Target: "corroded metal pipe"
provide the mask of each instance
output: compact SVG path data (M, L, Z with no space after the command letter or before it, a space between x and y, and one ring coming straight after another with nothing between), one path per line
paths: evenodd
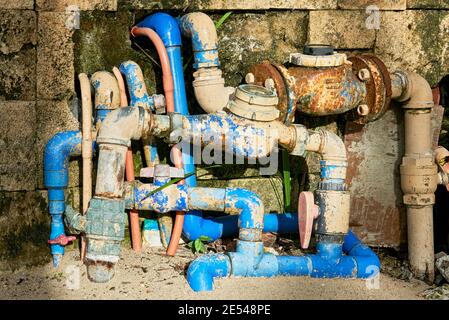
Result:
M427 81L417 73L397 71L391 75L393 98L402 103L405 120L405 154L402 160L401 171L401 186L404 194L403 201L407 208L408 247L410 266L415 276L433 281L434 275L433 211L433 207L438 180L437 167L434 160L432 148L431 113L434 105L432 91Z

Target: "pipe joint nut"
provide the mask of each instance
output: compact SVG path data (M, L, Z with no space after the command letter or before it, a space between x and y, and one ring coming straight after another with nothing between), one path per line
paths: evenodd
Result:
M290 126L294 128L294 139L291 140L294 141L294 145L292 147L291 151L289 151L289 154L297 156L303 156L305 152L305 150L309 136L308 132L305 126L296 124L292 124L294 125Z
M418 158L408 157L404 157L400 168L401 178L401 187L404 194L404 202L407 204L416 204L414 205L422 204L429 205L434 203L434 192L436 191L438 183L438 170L437 166L434 162L433 158L431 156L427 157Z

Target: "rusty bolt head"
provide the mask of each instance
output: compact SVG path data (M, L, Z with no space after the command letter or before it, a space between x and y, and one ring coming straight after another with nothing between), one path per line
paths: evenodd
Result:
M358 73L358 76L360 80L365 82L369 80L371 76L369 70L365 68L361 69L360 69Z
M368 105L364 104L357 106L357 113L361 116L365 116L369 114L369 109Z
M273 91L275 87L275 83L273 79L269 78L267 78L264 83L265 88L270 89L268 90Z
M248 84L253 84L255 81L255 77L253 73L247 73L245 77L245 82Z
M156 94L151 97L153 97L155 112L156 110L156 114L164 114L166 111L166 103L164 95L160 94Z

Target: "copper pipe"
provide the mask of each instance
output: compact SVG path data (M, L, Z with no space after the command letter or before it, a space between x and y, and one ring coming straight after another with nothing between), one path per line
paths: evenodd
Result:
M167 112L174 112L174 84L167 52L162 40L156 32L149 28L141 28L136 26L131 29L131 33L134 37L139 36L146 36L152 41L158 53L162 69L163 77L163 83ZM170 256L174 256L176 252L181 236L184 219L184 212L176 212L175 222L173 228L169 245L167 249L166 254ZM182 155L181 151L175 146L172 149L173 161L176 168L183 168ZM183 184L184 182L180 180L179 184Z
M78 77L80 82L81 95L82 101L82 175L83 179L82 209L82 213L85 214L88 208L90 200L92 196L92 121L92 108L91 85L88 76L84 73L80 73ZM81 237L81 261L84 261L86 250L86 240L84 234Z
M142 249L141 237L139 215L137 210L131 209L129 213L130 226L131 230L131 237L132 247L135 252L140 253ZM126 93L125 83L122 75L118 68L114 67L112 70L117 80L119 88L120 96L120 106L125 108L128 104ZM134 167L132 149L133 148L129 147L126 154L125 166L126 180L129 181L135 181L134 171Z

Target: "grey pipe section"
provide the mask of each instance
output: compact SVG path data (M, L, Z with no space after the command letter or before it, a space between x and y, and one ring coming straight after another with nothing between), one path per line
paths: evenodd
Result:
M405 131L405 154L402 161L401 170L401 185L403 192L403 201L407 209L407 221L408 249L410 265L412 271L416 277L433 281L434 275L433 213L433 206L435 202L435 194L438 182L437 167L433 158L432 143L431 112L434 105L432 91L427 81L417 73L397 71L391 75L392 83L392 98L402 103L404 111Z
M103 121L98 133L97 140L99 147L99 151L97 175L95 194L97 197L110 198L122 198L124 189L123 185L124 180L126 151L132 140L136 140L148 136L151 124L151 114L141 107L123 107L115 110L109 113Z

